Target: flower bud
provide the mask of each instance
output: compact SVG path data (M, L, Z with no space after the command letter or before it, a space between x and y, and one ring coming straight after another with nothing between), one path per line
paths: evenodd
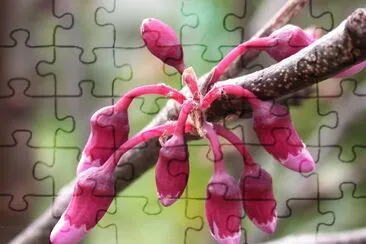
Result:
M182 74L185 67L183 57L183 52L182 47L173 29L168 25L159 20L152 18L147 18L149 19L144 19L141 25L140 31L145 44L151 53L165 63L169 65L174 67Z
M354 75L358 73L364 69L366 68L366 61L364 61L362 62L357 64L349 68L342 72L337 74L335 77L338 78L346 78Z
M284 166L292 170L299 172L309 172L313 171L315 164L305 145L298 134L291 120L290 114L284 106L277 104L273 104L266 102L262 102L260 106L253 110L253 127L263 147L276 159Z
M101 167L92 167L82 172L78 175L72 198L68 206L58 222L55 226L50 235L50 239L53 244L70 243L77 243L84 238L87 233L93 228L104 215L111 203L115 195L114 182L111 167L108 168L101 165Z
M183 136L173 135L163 146L160 151L158 161L156 165L155 172L155 177L158 196L161 203L165 206L169 206L175 202L179 198L183 192L187 184L189 175L189 163L188 158L189 158L187 146Z
M239 244L241 235L241 218L240 189L235 179L226 173L222 173L220 174L216 174L211 178L207 187L207 197L205 206L207 222L208 221L212 236L221 244L228 243Z
M245 169L243 174L240 180L240 185L242 196L242 202L244 210L248 217L256 226L262 230L267 233L272 233L275 231L277 223L276 202L274 196L272 186L272 179L269 173L268 173L258 165L248 165Z
M269 37L276 41L276 44L272 47L264 49L271 57L277 61L280 61L296 53L305 47L306 47L315 41L313 35L305 31L299 27L289 24L273 32Z
M82 156L78 165L77 172L78 174L83 171L93 166L97 167L103 165L108 158L114 153L114 151L128 139L129 128L127 111L117 111L114 106L108 106L103 108L102 108L95 112L90 121L91 127L91 133L83 151Z

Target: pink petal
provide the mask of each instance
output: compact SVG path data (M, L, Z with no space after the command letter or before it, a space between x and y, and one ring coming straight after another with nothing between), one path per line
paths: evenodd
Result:
M286 167L297 172L311 172L315 167L315 163L303 142L297 132L291 120L290 114L284 106L277 104L272 105L267 102L263 102L259 108L254 110L253 117L254 128L261 143L266 150Z
M103 165L106 161L114 152L114 151L128 139L129 128L128 119L128 113L124 111L117 111L113 106L109 106L100 109L94 113L90 121L91 127L91 132L89 138L83 151L82 156L79 162L77 170L77 174L91 167Z
M141 27L141 34L144 41L146 45L150 52L165 63L174 67L181 73L182 73L185 67L183 59L183 51L176 34L172 28L168 25L159 20L153 18L149 18L142 21Z
M275 31L269 36L276 40L277 44L273 47L265 49L269 55L277 61L280 61L296 53L316 40L312 37L312 35L308 33L299 27L292 25L287 25L282 28Z
M103 167L94 167L84 171L78 175L77 181L71 201L59 221L54 228L51 233L50 239L52 243L76 243L83 239L90 229L93 228L104 215L112 201L115 194L113 177L111 167Z
M160 151L158 161L155 170L156 173L155 176L158 196L160 201L164 206L168 206L174 203L182 194L186 186L188 181L189 171L188 152L186 144L184 140L183 136L179 136L173 135L163 146Z
M305 27L304 31L311 36L314 41L318 39L322 36L323 32L322 34L322 29L315 26L310 26L306 28Z
M366 69L366 61L364 61L360 63L355 65L348 69L342 72L337 74L335 77L340 78L344 78L352 76L358 73L364 69L365 67Z
M213 176L210 180L207 188L206 211L206 215L210 228L212 236L220 243L239 243L241 234L241 214L240 193L240 189L236 181L232 177L225 173L221 173Z
M276 203L273 192L272 185L272 179L269 173L268 173L257 165L246 166L244 173L241 178L240 182L240 186L242 194L243 200L242 202L244 210L251 221L259 228L263 231L267 233L272 233L276 230L277 220Z
M88 232L85 225L78 227L72 225L71 226L69 221L65 220L65 216L63 214L60 219L54 227L53 231L51 232L50 239L53 244L67 244L78 243L78 241L83 239L84 237Z

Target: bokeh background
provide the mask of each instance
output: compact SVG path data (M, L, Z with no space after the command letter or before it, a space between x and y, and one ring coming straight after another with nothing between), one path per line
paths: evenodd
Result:
M7 1L0 0L0 102L1 120L0 135L0 243L6 243L46 209L54 200L61 187L74 178L76 166L89 132L88 119L98 108L112 104L129 89L145 84L165 83L181 89L180 76L172 69L164 65L147 51L140 36L139 27L142 20L148 17L159 18L173 27L177 32L183 45L186 63L194 68L199 76L209 71L231 48L251 37L287 1L281 0L244 1L240 0L108 0L104 1L26 0ZM254 157L272 176L280 221L275 235L265 235L243 216L243 240L250 243L270 240L291 234L327 232L351 229L366 226L366 165L365 161L366 133L363 122L366 117L366 70L349 79L330 79L315 86L300 97L287 100L290 106L295 125L317 162L317 170L312 174L303 175L289 171L278 164L261 148L252 130L250 117L225 125L243 138ZM214 243L204 218L204 202L206 186L212 172L209 148L206 140L190 141L190 157L191 171L188 188L183 198L169 208L164 208L158 203L155 190L154 170L152 169L117 196L107 214L83 243ZM337 25L358 7L364 7L364 1L320 0L310 2L291 23L304 27L316 26L326 33ZM152 120L167 101L163 98L149 96L134 101L130 109L131 134L136 133ZM234 176L239 177L242 169L239 155L231 146L223 144L227 165ZM247 74L275 63L263 54L244 69Z

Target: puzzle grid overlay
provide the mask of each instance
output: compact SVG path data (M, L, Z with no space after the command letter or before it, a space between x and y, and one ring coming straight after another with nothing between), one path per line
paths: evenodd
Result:
M26 160L17 162L4 161L2 166L4 186L0 188L0 209L6 218L33 219L54 201L59 189L74 178L76 166L89 132L89 118L99 108L112 104L127 91L138 86L163 82L176 88L181 88L180 76L149 53L140 37L139 28L142 19L149 17L159 18L173 27L179 35L184 50L186 63L194 68L198 76L206 73L231 49L248 38L268 20L262 16L270 17L285 1L262 1L262 5L253 1L232 0L228 1L210 0L139 1L123 0L89 1L83 4L72 1L53 0L36 6L17 0L9 18L5 37L0 38L0 51L8 60L7 70L1 75L0 90L0 105L6 113L0 143L1 155L23 154ZM264 151L253 133L250 119L244 119L225 125L245 141L248 148L258 163L271 173L276 197L279 223L277 232L271 236L260 232L242 213L243 242L263 241L289 234L328 232L354 228L366 225L366 212L362 210L366 203L365 170L364 164L366 148L365 133L362 129L362 118L366 116L363 106L366 102L365 70L357 76L343 80L329 80L315 86L315 91L302 99L302 105L291 107L291 113L296 127L308 146L317 164L317 169L313 174L302 175L283 168ZM85 243L212 243L204 213L204 206L206 185L211 175L212 157L206 140L190 142L190 175L188 187L182 198L169 208L164 208L157 201L153 169L117 196L108 212L86 239ZM358 7L363 7L362 1L355 1L349 6L341 0L331 6L324 1L311 1L292 22L304 28L311 25L321 28L326 32L338 25L348 14ZM166 99L155 96L147 96L133 101L130 114L131 136L142 129L164 106ZM233 175L238 177L239 156L233 147L222 141L226 161ZM252 72L273 63L267 56L262 55L247 67L247 73ZM3 233L15 231L18 226L5 223L1 229ZM0 236L0 243L6 240ZM11 185L14 180L19 183Z

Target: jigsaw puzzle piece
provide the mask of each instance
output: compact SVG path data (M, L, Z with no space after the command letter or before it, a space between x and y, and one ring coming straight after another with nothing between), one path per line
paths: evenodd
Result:
M101 96L94 93L95 86L93 81L83 81L79 83L79 94L67 96L67 95L57 97L57 115L61 117L65 116L79 119L75 121L75 126L72 131L60 130L57 131L56 140L58 146L75 147L83 148L90 132L90 118L97 110L103 107L113 105L113 97L111 96ZM154 115L159 111L159 107L163 107L163 104L156 103L155 106L158 106L158 110L154 109L155 113L146 113L141 112L145 99L134 99L137 100L131 103L129 110L129 123L135 126L131 126L130 135L133 135L143 128L148 122L154 118ZM115 96L114 98L119 100L119 96Z
M18 41L14 37L14 33L24 32L27 36L26 44L30 47L42 47L55 45L53 37L55 26L61 26L64 28L70 28L72 20L71 15L67 14L60 16L54 13L53 9L54 1L39 1L36 3L33 1L16 0L14 1L5 1L3 8L8 9L9 13L6 17L7 24L2 26L7 29L2 31L9 37L1 39L0 46L6 46L10 47L16 45Z
M335 220L335 213L331 211L321 211L319 204L319 199L314 198L304 199L297 199L293 198L288 200L287 204L289 209L289 213L285 215L279 215L280 220L278 224L277 231L271 237L275 239L288 235L293 235L303 233L305 233L317 235L323 225L332 225Z
M7 243L15 236L21 231L26 228L30 219L33 219L43 213L44 210L53 203L53 196L30 196L26 197L26 205L21 208L13 208L12 203L13 195L6 195L0 194L0 211L1 215L0 222L1 228L0 243Z
M32 144L42 147L52 147L54 144L54 137L57 130L71 130L73 127L73 120L69 117L61 118L57 116L57 107L56 98L53 96L37 96L27 95L27 91L30 86L30 81L26 80L14 80L8 84L13 91L13 96L0 98L0 105L4 108L0 108L8 113L17 113L16 108L18 105L20 110L22 106L25 106L31 104L31 106L27 108L26 112L34 111L36 114L31 124L26 121L18 120L14 117L8 120L2 121L9 129L8 131L9 135L5 136L0 139L1 144L12 142L11 135L15 130L26 130L32 132ZM12 104L11 108L7 107L7 104ZM38 110L33 110L36 106Z
M186 234L185 226L192 226L198 229L201 227L202 223L200 219L192 219L186 215L186 199L179 200L172 206L168 208L163 208L158 214L148 214L143 211L147 203L144 196L138 197L119 196L115 199L105 217L99 222L98 227L94 229L88 239L92 243L97 243L107 240L108 243L118 243L122 242L131 243L191 243L189 242L184 242ZM162 223L165 228L162 229Z
M358 151L358 155L353 161L349 162L345 162L339 159L339 154L337 149L332 147L322 147L321 149L319 162L317 172L319 179L319 196L324 199L331 198L338 198L341 196L341 192L339 190L339 186L344 182L352 182L355 184L361 184L364 180L364 168L362 164L363 158L366 152L366 150Z
M291 116L293 122L300 136L303 140L307 147L315 162L319 162L319 156L321 149L322 144L321 139L321 130L325 127L335 127L338 122L338 118L336 112L328 112L321 109L321 107L325 107L327 103L323 98L327 96L317 90L314 94L302 98L302 106L294 106L290 108ZM285 103L290 103L294 99L299 99L297 98L290 98L285 101Z
M185 62L188 67L194 67L194 70L198 78L205 74L210 70L217 64L218 60L214 61L207 60L203 57L203 53L205 53L207 49L207 47L199 45L187 45L183 47L184 54L184 58Z
M352 7L345 1L340 1L335 4L331 2L325 1L321 2L321 1L310 0L308 6L309 11L302 11L295 19L295 23L302 18L307 17L303 20L307 22L304 23L311 23L321 29L328 32L335 27L345 19L345 17L350 15L355 9L364 7L364 1L352 1Z
M113 29L114 42L112 46L120 48L136 48L144 46L144 43L140 35L140 26L144 18L158 18L173 27L173 29L179 34L180 22L179 15L180 17L181 0L174 0L166 2L160 0L156 1L150 0L130 0L120 1L114 0L113 8L101 8L97 15L97 23L100 25L107 26Z
M80 157L81 153L79 148L69 148L65 147L63 148L56 148L53 153L53 160L49 161L38 161L34 166L34 178L39 181L44 181L44 184L52 187L55 196L63 186L72 181L75 177L76 167Z
M22 211L27 208L27 197L32 196L52 196L53 192L52 185L46 183L41 181L34 176L34 165L38 162L52 162L53 152L53 147L46 147L34 146L31 131L16 131L11 135L13 141L10 143L0 143L1 156L2 155L17 153L21 153L29 155L32 155L33 158L27 161L23 161L22 164L26 164L19 167L19 162L13 162L2 166L7 167L0 170L7 173L3 175L1 181L10 182L14 180L15 178L20 177L22 181L27 183L23 187L14 189L10 186L5 189L1 189L0 195L5 196L12 196L8 206L16 211Z
M161 61L155 57L145 48L137 48L135 49L117 49L115 54L117 66L129 65L131 72L130 81L126 82L121 79L117 79L114 83L113 89L115 98L115 100L124 95L128 91L139 86L164 83L179 90L182 87L181 82L181 78L178 72L171 72L172 70L163 65ZM140 100L142 104L138 110L147 115L157 114L167 99L160 96L150 95L137 98L136 101ZM138 111L132 109L129 111Z
M53 79L49 78L41 77L36 69L37 64L43 59L53 59L53 47L46 47L42 46L38 47L28 46L29 33L22 31L11 33L11 37L16 41L16 45L9 47L0 46L0 53L7 61L6 69L3 69L2 76L0 83L0 91L4 94L0 94L0 96L12 96L10 85L11 80L27 79L30 87L26 90L28 94L39 95L53 95L55 91Z
M44 60L37 66L37 71L44 76L54 76L56 80L57 92L57 96L65 96L80 95L80 91L79 86L81 81L92 81L94 84L93 94L96 96L112 96L113 84L118 80L125 82L129 81L132 75L132 71L129 65L116 66L114 60L114 53L113 49L98 49L93 52L97 58L94 62L84 62L78 59L82 52L82 50L75 48L58 48L55 49L55 55L54 59Z
M81 52L79 58L80 61L89 62L95 62L97 58L95 51L101 48L109 48L113 47L113 30L107 26L104 26L97 23L97 11L103 8L112 8L113 0L103 1L103 3L90 1L87 3L78 3L71 1L55 0L55 4L54 8L55 14L59 16L68 15L72 15L72 26L67 28L59 26L55 29L55 42L58 47L71 47L78 48Z
M188 198L187 209L187 215L192 216L193 219L201 221L201 226L195 225L196 226L187 225L185 229L185 236L184 241L178 242L176 243L182 243L186 244L193 243L216 243L210 232L210 228L205 215L204 209L205 203L205 199L193 198ZM242 216L233 216L229 218L242 218ZM241 238L241 243L243 243L244 237ZM245 233L242 230L242 237ZM203 188L206 190L206 187Z
M362 118L365 114L364 104L366 104L366 86L352 79L348 79L340 82L340 92L332 95L328 99L328 105L320 106L320 113L335 113L337 116L337 123L333 126L323 126L320 131L321 145L329 147L338 148L339 152L339 160L347 162L352 162L357 158L356 151L366 147L365 133L363 127ZM359 118L356 120L356 116Z
M206 60L217 62L223 58L223 52L222 48L225 47L225 52L229 51L228 47L234 47L243 41L243 28L239 27L233 28L230 24L227 28L227 18L235 16L240 19L244 18L245 16L246 1L217 1L199 0L201 1L183 0L182 15L190 17L193 15L196 19L196 23L193 25L185 24L182 29L181 39L184 46L193 45L200 46L206 48L203 52L202 57Z
M335 214L335 218L333 223L329 225L326 224L320 225L319 231L324 232L332 231L333 232L341 231L347 229L351 229L363 226L365 226L366 222L366 211L355 211L355 209L363 210L366 203L366 193L364 184L356 184L351 181L342 183L338 186L340 193L339 197L333 198L329 198L321 199L319 205L319 210L325 210L329 212L333 212Z
M84 81L79 83L78 95L69 95L59 96L57 99L57 116L68 116L79 119L75 120L75 125L72 131L66 131L58 130L56 137L57 146L78 147L85 144L80 141L85 142L88 136L90 131L90 127L89 122L92 114L100 108L111 105L112 97L110 96L99 96L94 94L94 90L95 86L93 81Z

